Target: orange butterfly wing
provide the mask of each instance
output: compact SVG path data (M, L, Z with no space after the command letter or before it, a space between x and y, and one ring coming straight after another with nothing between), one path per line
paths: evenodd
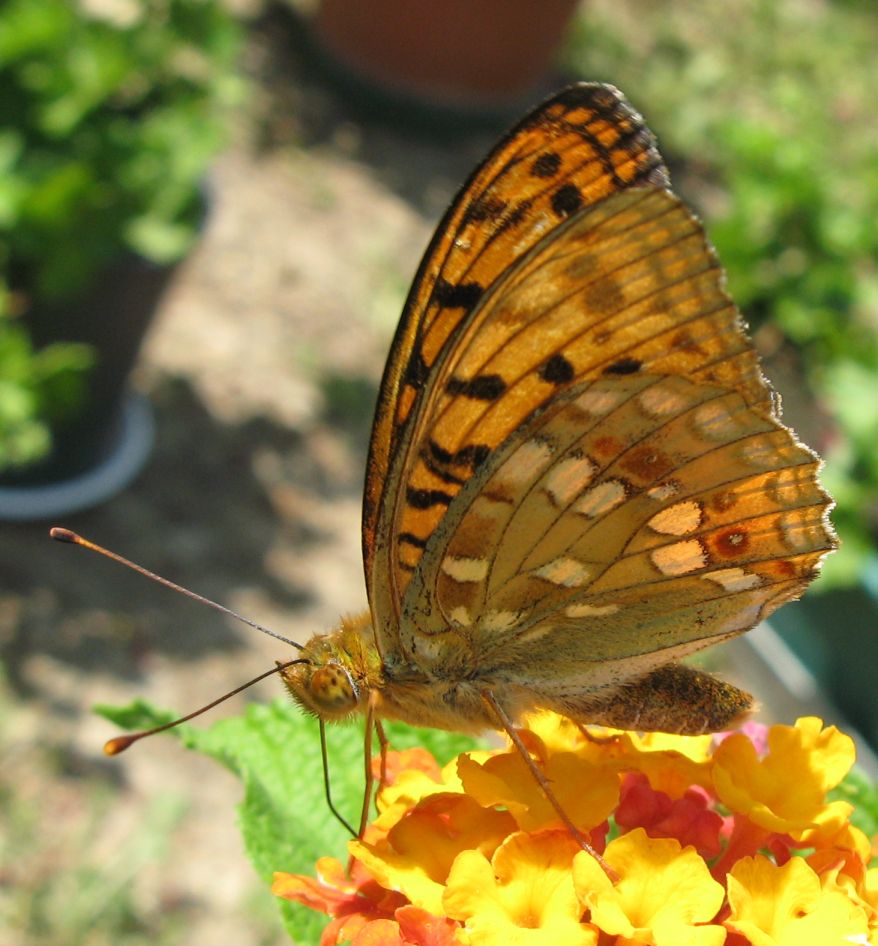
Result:
M835 540L825 515L832 504L817 482L818 461L777 419L774 399L699 222L671 195L650 135L613 89L585 85L552 99L502 141L454 203L422 265L388 363L372 443L364 513L364 550L376 641L386 662L450 680L477 672L522 685L550 704L553 691L566 693L561 712L576 710L575 698L633 676L720 638L740 633L805 588ZM621 402L606 417L590 418L581 401ZM530 649L542 637L550 646Z
M565 90L539 106L502 139L464 185L438 227L416 275L386 365L369 449L363 509L363 548L366 579L373 610L389 618L388 607L399 600L408 576L391 564L399 537L388 534L404 469L410 461L407 437L424 409L424 392L434 367L454 349L457 333L482 295L517 258L576 212L624 188L649 183L668 187L668 176L648 128L615 88L601 84L584 83ZM389 574L396 579L393 592L381 602L374 601L374 591Z

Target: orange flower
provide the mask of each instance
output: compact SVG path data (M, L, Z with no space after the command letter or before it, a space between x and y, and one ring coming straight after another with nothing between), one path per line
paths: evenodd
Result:
M495 754L480 763L465 753L458 761L458 772L465 791L485 807L501 805L511 813L521 830L530 831L561 826L560 819L518 751L513 748ZM613 810L618 800L619 786L617 775L568 751L550 752L538 737L532 736L528 741L536 751L536 757L558 800L575 825L586 831L600 825Z
M447 877L457 854L467 850L483 851L489 856L509 833L515 829L515 823L508 813L484 808L468 796L446 793L429 796L420 802L391 828L384 839L374 843L350 841L350 852L386 888L402 892L410 902L433 913L442 913L441 901Z
M396 909L407 902L401 895L379 885L361 865L354 863L351 878L346 875L340 863L335 858L325 857L317 861L316 879L280 872L275 872L271 890L275 895L324 912L334 918L324 931L319 946L330 946L356 935L373 920L391 918Z

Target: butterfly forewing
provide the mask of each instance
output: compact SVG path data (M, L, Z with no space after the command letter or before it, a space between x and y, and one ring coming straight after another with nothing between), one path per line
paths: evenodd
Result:
M516 259L575 213L624 188L649 183L665 187L669 181L650 131L617 90L601 84L582 84L561 92L530 114L497 145L465 185L440 224L416 276L387 362L370 446L363 514L363 542L367 584L371 593L389 581L406 583L408 575L399 573L385 547L388 526L411 455L408 434L420 427L425 414L424 391L438 363L457 347L456 336L479 301ZM373 611L395 621L400 590L372 599Z

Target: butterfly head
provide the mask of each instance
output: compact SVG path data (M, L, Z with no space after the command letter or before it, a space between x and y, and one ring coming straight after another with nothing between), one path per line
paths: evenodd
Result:
M362 710L368 697L368 689L375 683L371 678L375 668L371 666L375 661L368 661L368 654L374 651L374 646L366 647L364 629L372 630L368 618L344 619L340 628L331 634L314 636L302 649L302 661L286 667L279 672L285 686L296 701L307 711L325 720L341 720Z

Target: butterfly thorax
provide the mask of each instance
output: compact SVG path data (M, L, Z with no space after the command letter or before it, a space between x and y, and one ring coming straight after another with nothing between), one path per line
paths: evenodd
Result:
M281 671L281 678L293 698L307 711L326 720L342 720L365 710L370 691L382 688L383 680L380 655L375 645L369 613L364 613L355 617L342 618L340 626L331 633L312 637L304 646L301 652L302 663L290 665Z

